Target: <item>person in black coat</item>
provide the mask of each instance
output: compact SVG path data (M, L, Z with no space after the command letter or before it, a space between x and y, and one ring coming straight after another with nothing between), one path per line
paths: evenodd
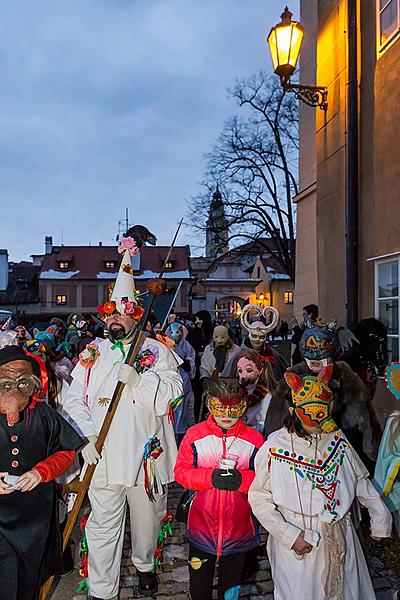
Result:
M63 473L73 462L76 450L83 446L83 440L67 422L53 408L38 399L37 393L46 383L42 378L45 370L40 368L40 360L17 346L11 345L0 349L0 598L10 600L38 600L41 586L49 576L61 573L61 539L57 515L56 489L54 479Z
M200 368L201 358L206 347L211 341L213 334L213 328L211 316L209 312L205 310L200 310L193 317L194 327L190 329L186 337L186 341L192 346L195 351L196 357L196 374L192 381L192 387L194 395L194 414L196 423L198 422L200 414L203 390L200 375Z

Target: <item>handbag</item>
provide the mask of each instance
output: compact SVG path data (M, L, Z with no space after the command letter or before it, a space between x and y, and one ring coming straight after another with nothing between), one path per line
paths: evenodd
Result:
M175 514L175 520L183 523L187 524L189 511L191 505L196 492L195 490L185 490L182 495L177 506Z

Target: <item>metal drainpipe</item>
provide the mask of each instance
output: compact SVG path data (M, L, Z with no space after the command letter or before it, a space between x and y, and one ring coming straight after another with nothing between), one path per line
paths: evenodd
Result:
M348 96L347 117L348 121L347 142L346 207L347 236L346 241L346 267L347 327L352 328L358 320L358 199L359 191L358 108L358 84L357 69L358 65L357 52L357 0L347 0L348 34L348 69L349 73L348 84Z

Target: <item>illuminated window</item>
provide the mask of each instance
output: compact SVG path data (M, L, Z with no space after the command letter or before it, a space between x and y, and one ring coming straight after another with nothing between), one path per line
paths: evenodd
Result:
M294 292L290 291L284 293L284 300L285 304L293 304L294 302Z
M116 261L104 261L104 267L107 269L112 269L116 268Z
M66 269L70 268L70 261L59 261L58 265L60 269Z
M56 304L59 305L66 305L67 303L67 295L59 294L61 295L56 295Z
M173 267L174 261L170 260L166 261L165 265L165 269L172 269Z
M400 0L377 0L377 10L378 46L380 50L400 31Z

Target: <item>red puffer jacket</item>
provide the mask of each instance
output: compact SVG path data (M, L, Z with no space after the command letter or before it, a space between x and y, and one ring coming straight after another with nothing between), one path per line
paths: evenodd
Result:
M254 478L254 460L257 452L264 442L260 433L245 425L241 419L233 428L226 430L221 429L210 414L206 421L189 428L180 446L175 467L175 480L187 489L196 490L189 512L186 536L187 541L205 552L218 555L244 552L256 546L259 542L247 496L248 490ZM212 472L219 467L219 460L224 455L234 455L238 459L237 467L243 477L240 488L235 491L227 491L214 488L212 484Z

